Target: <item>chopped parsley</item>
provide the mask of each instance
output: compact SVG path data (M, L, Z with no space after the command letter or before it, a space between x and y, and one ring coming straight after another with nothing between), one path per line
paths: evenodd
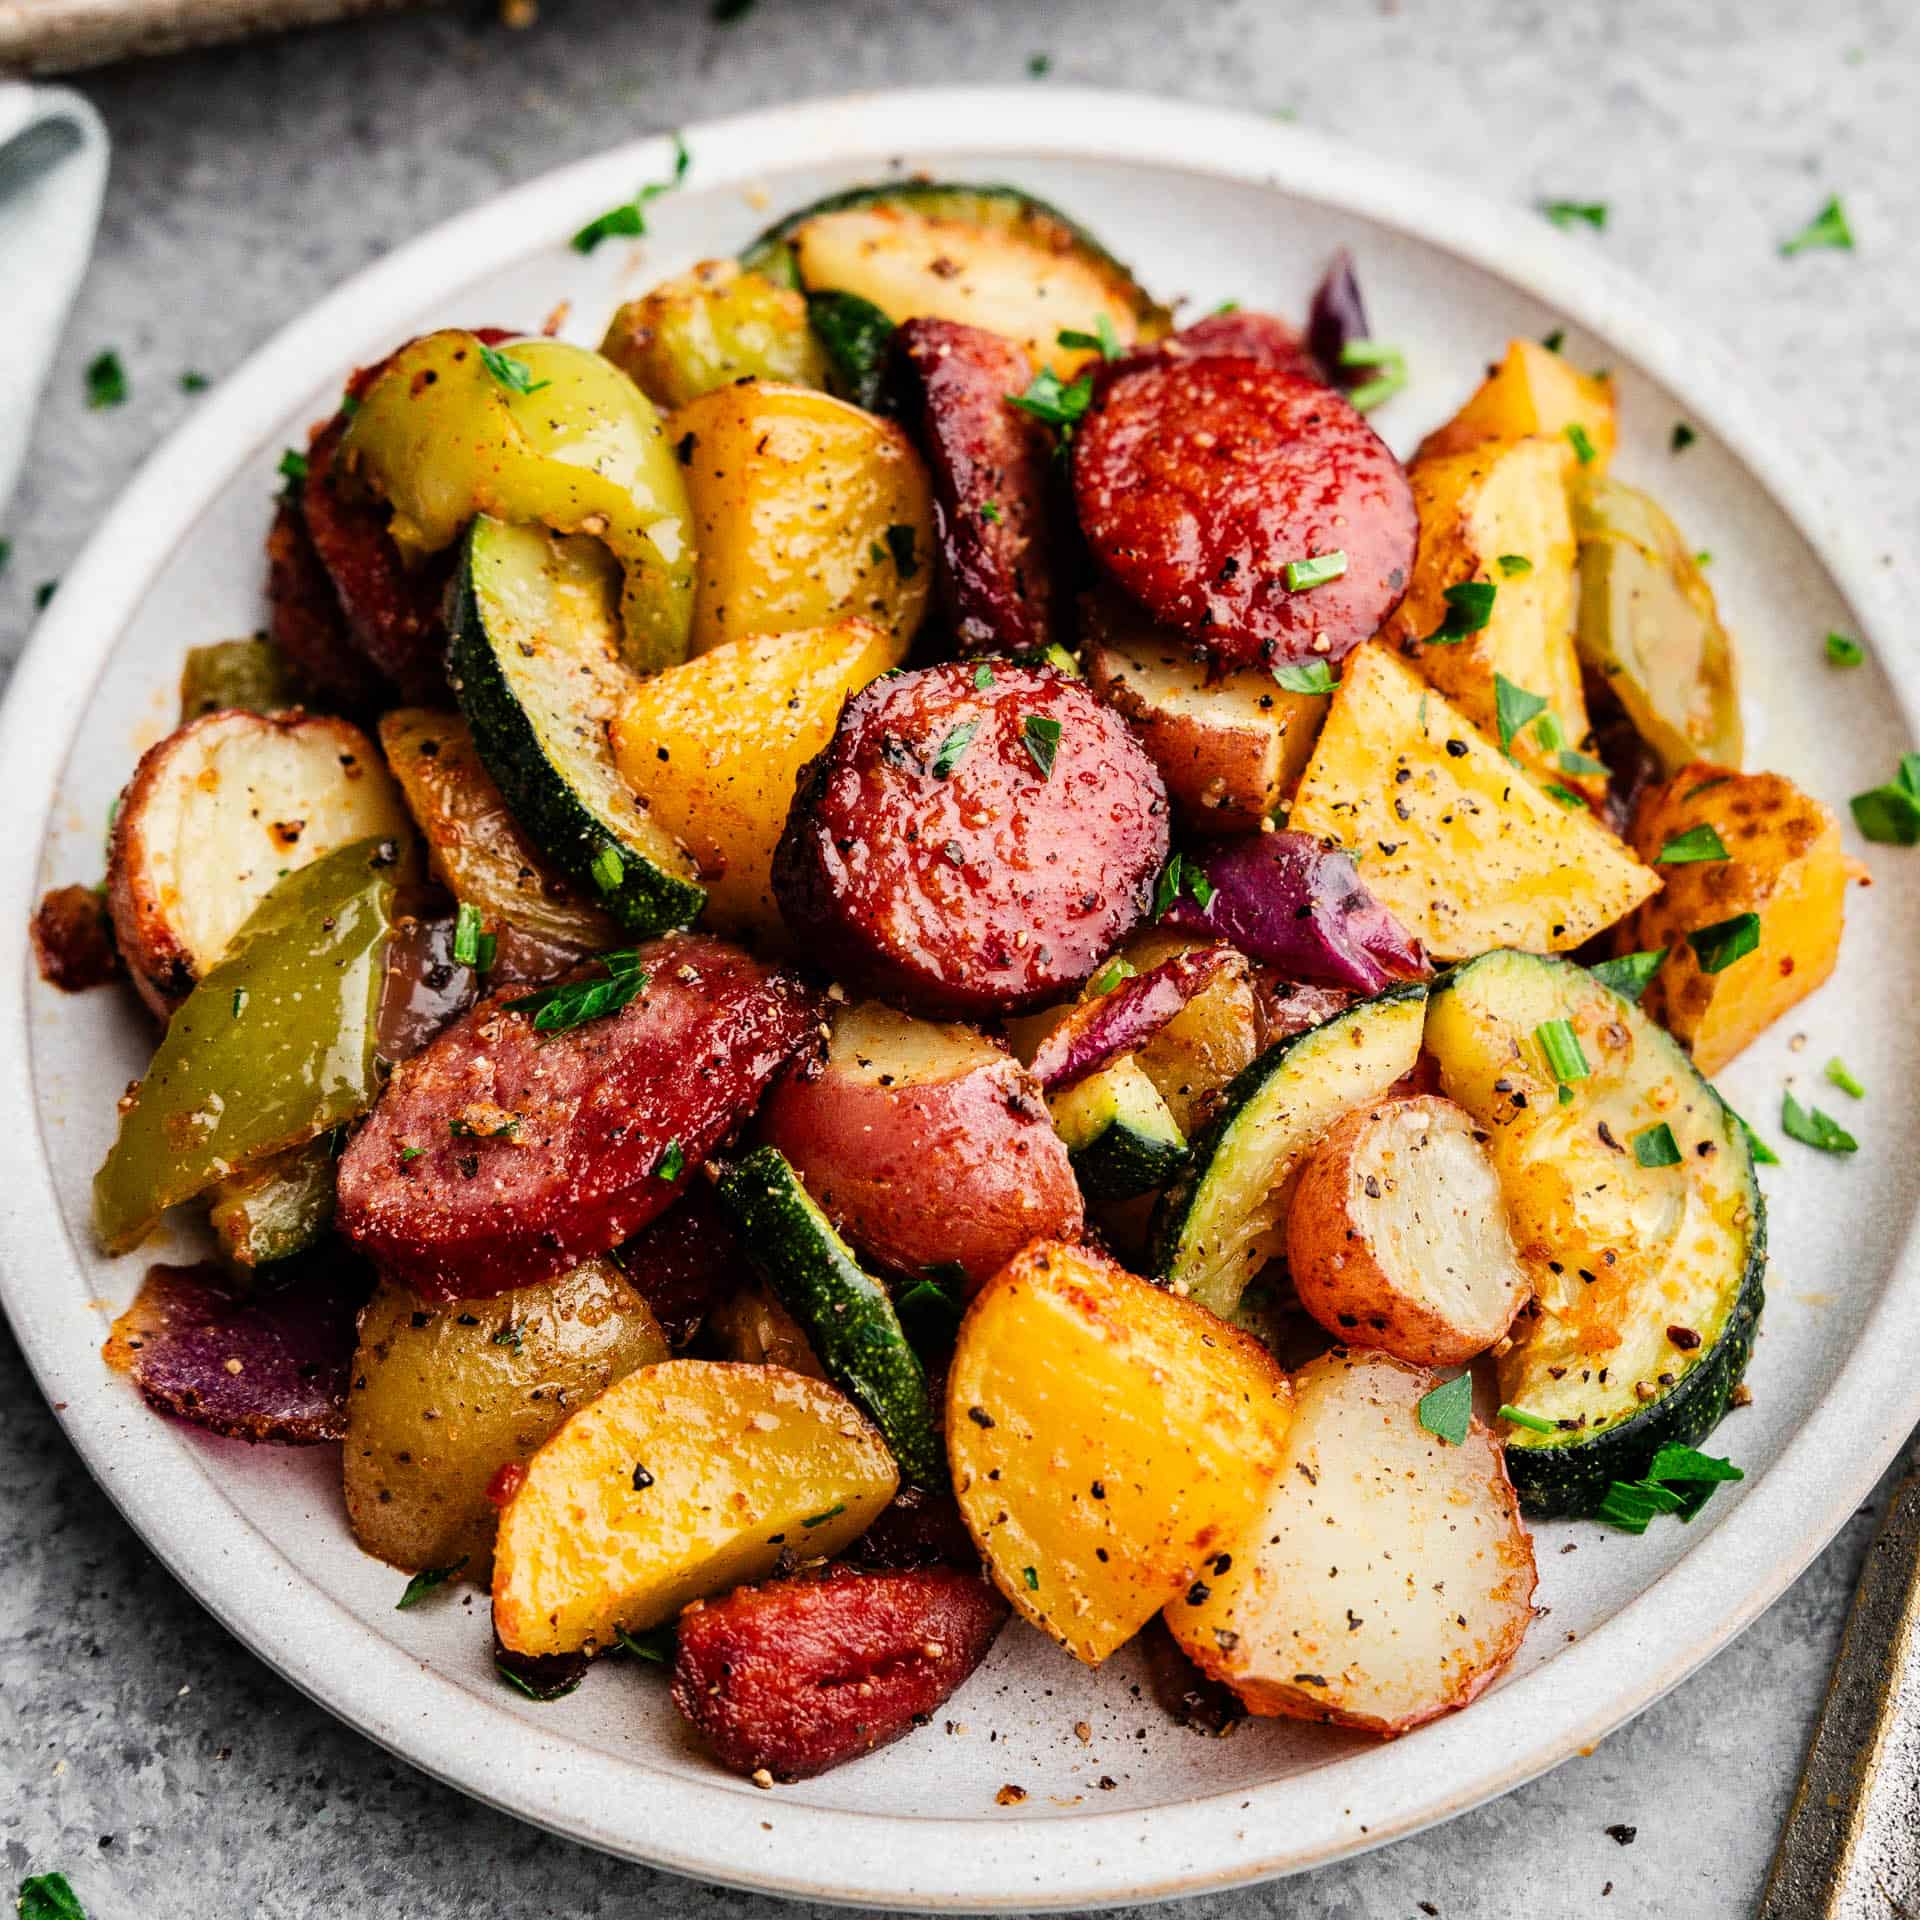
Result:
M625 949L598 956L608 971L606 977L585 979L554 986L506 1003L509 1010L532 1010L535 1030L543 1032L565 1031L623 1009L645 988L651 975L639 965L637 949Z
M1597 963L1590 970L1594 977L1614 992L1637 1004L1667 956L1668 948L1642 950Z
M1827 659L1833 665L1850 668L1860 666L1866 658L1865 648L1859 641L1848 635L1835 631L1829 631L1825 637L1824 647Z
M1153 909L1156 919L1164 915L1186 891L1204 913L1214 896L1216 889L1197 858L1191 859L1177 851L1171 855L1156 882Z
M288 448L283 451L276 470L280 477L296 485L303 483L308 478L309 468L308 457L296 449Z
M1659 1121L1631 1135L1630 1140L1637 1164L1643 1169L1658 1169L1681 1164L1682 1156L1670 1125Z
M802 1526L810 1529L821 1525L845 1512L846 1508L844 1503L840 1503L820 1513L803 1519Z
M1439 627L1423 638L1423 645L1450 645L1484 629L1489 623L1497 595L1497 584L1488 581L1470 580L1444 588L1441 595L1448 609Z
M1656 857L1656 864L1692 864L1726 861L1730 856L1717 830L1711 823L1702 823L1669 838L1665 841Z
M1068 349L1098 351L1105 361L1111 362L1120 359L1122 348L1108 315L1102 311L1096 318L1096 331L1090 333L1079 329L1061 329L1057 335L1057 344Z
M86 1913L63 1872L26 1877L20 1884L17 1899L17 1912L21 1920L87 1920Z
M995 676L990 664L983 662L976 666L973 678L973 684L976 690L984 691L993 685Z
M1062 723L1056 718L1030 714L1023 717L1022 730L1023 744L1043 779L1050 778L1062 733Z
M531 1700L541 1703L547 1703L566 1696L579 1686L584 1670L573 1673L570 1677L552 1685L539 1683L518 1671L504 1660L496 1659L496 1671L501 1680Z
M208 377L194 369L181 372L178 381L179 389L186 394L196 394L206 391L211 383Z
M994 525L1002 524L1004 512L997 501L982 502L978 510L980 518Z
M1692 932L1688 936L1688 942L1703 973L1716 974L1757 949L1759 943L1760 919L1756 913L1749 911Z
M1377 376L1352 388L1347 394L1348 403L1361 413L1370 411L1407 387L1409 378L1404 350L1386 343L1364 338L1348 342L1340 351L1338 363L1341 368L1378 367Z
M1705 1455L1688 1446L1668 1442L1658 1450L1643 1480L1611 1482L1595 1517L1628 1532L1642 1535L1653 1517L1669 1513L1678 1514L1683 1522L1691 1520L1719 1484L1740 1481L1745 1474L1725 1459Z
M1093 388L1091 373L1083 372L1070 383L1063 383L1049 368L1038 371L1022 393L1007 396L1011 403L1033 417L1055 428L1067 439L1091 406Z
M1283 575L1288 591L1304 591L1340 578L1348 571L1348 561L1345 552L1336 550L1324 554L1285 562Z
M1124 979L1137 976L1138 969L1123 956L1115 955L1097 972L1088 985L1088 994L1093 997L1102 997L1115 989Z
M647 232L644 209L652 200L674 189L684 181L691 164L690 152L678 131L672 135L674 157L672 175L667 181L647 184L640 187L634 199L613 208L589 222L573 235L570 243L574 250L584 254L593 252L602 241L614 237L639 237Z
M1607 225L1609 211L1608 202L1583 202L1567 199L1549 199L1537 202L1537 209L1556 227L1566 231L1582 223L1598 231L1604 231Z
M399 1156L401 1163L404 1165L424 1156L427 1150L422 1147L409 1145L401 1148Z
M1548 1068L1563 1089L1573 1082L1590 1076L1591 1070L1577 1033L1570 1021L1563 1018L1544 1022L1536 1027L1534 1037L1540 1046Z
M686 1156L680 1141L676 1138L668 1142L655 1169L655 1177L665 1182L671 1182L679 1178L686 1169Z
M1596 450L1590 437L1584 426L1578 422L1571 422L1564 428L1565 436L1573 448L1579 463L1583 466L1591 464L1596 457Z
M893 561L897 575L903 581L910 579L919 571L920 563L916 551L917 537L916 530L911 524L895 523L888 526L885 536L886 547Z
M944 779L952 774L974 738L980 724L976 719L961 723L950 730L940 743L930 768L933 777ZM987 673L990 681L992 671L984 667L979 671ZM976 674L976 686L983 685Z
M1420 1426L1447 1444L1457 1446L1464 1443L1471 1423L1473 1383L1470 1373L1464 1372L1428 1392L1418 1403L1417 1415Z
M524 362L493 346L481 345L480 355L484 368L497 384L510 393L521 396L534 394L550 385L550 381L536 381Z
M1273 670L1274 679L1284 690L1301 695L1325 695L1334 691L1339 683L1324 660L1315 659L1306 662L1278 664Z
M425 1569L411 1576L394 1610L410 1610L429 1594L443 1586L462 1570L468 1561L464 1557L458 1561L446 1566Z
M106 350L97 355L87 366L84 374L87 406L95 410L119 407L129 396L129 381L117 352Z
M1533 569L1531 560L1525 556L1517 554L1503 554L1497 557L1497 564L1502 574L1508 578L1529 575Z
M37 585L34 595L35 611L43 611L55 596L59 583L57 579L43 581Z
M1041 52L1029 56L1027 63L1027 74L1033 78L1043 78L1050 72L1052 63L1051 55Z
M1545 787L1546 793L1564 807L1570 808L1577 807L1585 808L1589 804L1584 795L1557 782L1548 782Z
M1895 780L1853 797L1849 804L1860 833L1871 842L1907 846L1920 842L1920 754L1903 754Z
M1783 1096L1781 1126L1787 1137L1825 1152L1843 1154L1856 1152L1858 1144L1854 1137L1829 1116L1817 1108L1803 1109L1789 1090Z
M1541 343L1546 350L1558 354L1562 352L1565 339L1565 330L1556 328L1543 337Z
M929 1268L897 1297L895 1306L903 1328L916 1351L942 1349L949 1345L964 1311L960 1290L965 1278L963 1269L950 1276L944 1271Z
M1558 753L1558 767L1563 773L1574 775L1606 776L1608 770L1602 762L1588 755L1573 749L1565 749Z
M1839 1057L1829 1058L1824 1069L1826 1080L1855 1099L1866 1098L1866 1088L1852 1073Z
M1555 1423L1551 1420L1504 1402L1497 1410L1497 1417L1513 1425L1539 1433L1552 1433L1556 1431Z
M1853 237L1840 197L1830 197L1813 219L1798 232L1780 244L1779 251L1782 256L1791 257L1805 251L1822 249L1853 250Z
M617 1643L632 1656L648 1663L665 1666L673 1665L677 1650L677 1628L672 1622L639 1633L616 1627L615 1634Z
M1496 671L1495 679L1496 717L1501 750L1510 756L1514 737L1548 708L1545 697L1517 685Z
M1695 429L1685 421L1676 421L1672 429L1670 441L1670 451L1677 454L1696 442L1698 436Z
M517 1352L522 1350L524 1327L518 1322L509 1322L498 1330L491 1338L490 1344Z

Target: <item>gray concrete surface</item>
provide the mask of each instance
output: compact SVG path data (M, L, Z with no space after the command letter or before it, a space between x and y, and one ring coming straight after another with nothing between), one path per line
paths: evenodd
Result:
M700 4L546 0L545 18L521 34L473 12L384 21L83 77L118 142L101 246L41 421L0 584L0 661L24 642L37 583L60 575L137 461L193 406L177 379L189 367L217 378L348 272L446 215L625 135L798 95L928 80L1018 81L1046 53L1033 111L1058 82L1139 86L1279 110L1516 202L1559 194L1611 202L1604 247L1732 347L1799 430L1825 437L1856 476L1860 509L1910 554L1920 515L1910 444L1920 311L1920 15L1897 0L1568 6L1485 0L1151 6L1132 0L1039 7L1016 0L763 0L737 25L717 27ZM391 1761L278 1682L198 1610L131 1537L80 1468L0 1333L0 1882L59 1867L98 1920L502 1916L775 1916L774 1902L679 1882L598 1857L477 1807ZM1305 1878L1192 1904L1208 1920L1272 1916L1732 1916L1752 1910L1884 1487L1790 1594L1711 1667L1587 1758L1445 1829ZM1834 190L1844 192L1860 247L1778 269L1772 249ZM133 398L116 412L85 410L80 369L108 344L126 359Z

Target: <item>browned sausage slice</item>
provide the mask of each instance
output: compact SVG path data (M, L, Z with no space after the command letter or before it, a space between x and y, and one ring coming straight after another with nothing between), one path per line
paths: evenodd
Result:
M851 700L827 749L804 769L774 863L774 888L783 914L817 965L916 1012L977 1017L1044 1006L1081 983L1144 914L1168 848L1167 798L1159 774L1123 721L1075 679L1048 668L956 662L883 677Z
M323 701L353 710L378 704L385 683L351 641L334 587L307 532L296 492L283 494L267 539L270 634L279 650L307 686Z
M895 374L903 395L903 418L927 455L932 477L940 591L960 652L1040 650L1057 639L1059 614L1049 511L1053 438L1038 421L1009 402L1032 381L1033 363L1020 345L988 330L939 319L915 317L894 334Z
M725 942L691 934L657 940L637 950L648 983L624 1008L563 1030L539 1032L532 1011L510 1006L521 989L490 996L400 1067L338 1166L338 1225L383 1268L433 1301L478 1296L539 1282L628 1238L669 1206L711 1151L750 1115L775 1071L818 1035L818 1009L805 989Z
M1111 378L1151 364L1166 364L1199 358L1231 356L1253 360L1265 366L1323 380L1322 369L1297 329L1273 314L1235 309L1211 314L1162 340L1134 350L1110 366ZM1102 392L1111 381L1096 381Z
M1349 403L1315 378L1234 356L1205 356L1139 368L1113 379L1075 442L1074 483L1079 519L1096 557L1119 585L1163 623L1184 631L1224 668L1339 659L1373 633L1402 596L1415 550L1418 523L1407 479L1395 457ZM1287 566L1344 555L1345 571L1319 585L1288 586Z

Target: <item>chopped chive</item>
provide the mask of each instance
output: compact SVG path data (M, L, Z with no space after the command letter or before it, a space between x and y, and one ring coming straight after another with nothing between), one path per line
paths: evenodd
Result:
M1845 634L1830 630L1825 637L1825 653L1830 663L1842 667L1856 667L1862 664L1866 657L1865 649L1859 641Z
M188 370L181 373L178 380L179 389L186 394L196 394L206 391L211 383L207 376L195 370Z
M672 136L674 155L672 175L667 181L643 185L633 199L614 208L590 221L573 235L570 244L577 252L590 253L604 240L615 237L640 237L647 233L644 209L652 200L672 190L683 182L691 166L691 155L681 134L676 131Z
M1644 1169L1657 1169L1681 1164L1682 1156L1669 1123L1658 1122L1629 1136L1637 1164Z
M1590 1076L1591 1070L1577 1033L1570 1021L1563 1018L1544 1022L1536 1027L1534 1036L1541 1048L1549 1070L1562 1086Z
M1820 1109L1803 1109L1790 1091L1783 1094L1781 1129L1792 1139L1825 1152L1842 1154L1856 1152L1858 1144L1854 1137Z
M1286 562L1283 569L1285 584L1290 591L1304 591L1342 577L1347 572L1348 562L1346 554L1337 550L1324 554Z
M1498 1418L1511 1424L1539 1433L1552 1433L1557 1430L1554 1421L1503 1402L1496 1413Z
M1546 710L1548 703L1544 697L1519 686L1495 672L1496 715L1501 751L1510 754L1513 740L1518 732Z
M1743 1118L1729 1108L1728 1112L1740 1128L1748 1147L1751 1158L1756 1165L1780 1165L1779 1156L1763 1138L1757 1134Z
M1316 659L1307 662L1280 664L1273 669L1274 678L1281 687L1290 692L1306 695L1330 694L1339 684L1325 661Z
M1596 448L1582 423L1572 422L1564 428L1565 435L1574 450L1579 463L1583 466L1591 464L1596 457Z
M1792 257L1804 251L1822 249L1853 250L1854 240L1840 198L1836 195L1830 197L1813 219L1798 232L1779 245L1781 256Z
M1667 956L1668 948L1642 950L1597 963L1590 970L1596 979L1613 991L1637 1004Z
M1404 350L1369 338L1348 342L1339 353L1339 365L1344 368L1373 366L1382 370L1375 378L1355 386L1347 394L1348 403L1361 413L1368 412L1408 386L1409 377Z
M1703 973L1717 974L1758 948L1761 923L1758 914L1749 911L1690 933L1688 942Z
M1851 1072L1839 1057L1835 1056L1826 1063L1825 1076L1829 1082L1856 1099L1866 1098L1866 1088Z
M1566 746L1566 736L1556 715L1550 709L1541 713L1534 724L1533 735L1535 743L1543 750L1550 753L1557 753Z
M1687 864L1718 862L1728 860L1730 855L1716 828L1710 823L1701 823L1665 840L1656 858L1656 864Z
M1039 1577L1036 1569L1031 1566L1027 1566L1022 1569L1026 1587L1031 1591L1037 1591L1039 1584Z
M1509 553L1498 556L1497 564L1502 574L1508 577L1516 577L1530 574L1533 569L1532 561L1523 555Z
M1470 1373L1463 1372L1428 1392L1418 1403L1417 1415L1420 1426L1447 1444L1457 1446L1464 1443L1471 1423L1473 1382Z
M820 1513L802 1519L802 1526L810 1529L821 1525L845 1512L846 1508L844 1503L840 1503Z
M470 902L462 901L458 906L452 949L452 958L456 964L477 969L479 963L480 945L483 929L480 913Z
M1564 199L1549 199L1536 203L1539 211L1556 226L1564 230L1583 223L1596 230L1605 230L1608 218L1608 204L1603 202L1582 202Z
M1589 804L1585 797L1576 791L1556 782L1548 782L1545 787L1546 793L1564 807L1571 808L1578 807L1585 808Z
M230 1017L237 1020L244 1010L249 997L248 989L241 985L233 990L230 1005Z

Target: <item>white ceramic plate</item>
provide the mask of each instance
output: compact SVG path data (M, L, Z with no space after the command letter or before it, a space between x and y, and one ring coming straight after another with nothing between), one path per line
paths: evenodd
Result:
M1783 1078L1842 1050L1880 1096L1848 1161L1778 1141L1785 1163L1765 1175L1773 1208L1772 1296L1751 1377L1757 1399L1719 1437L1749 1474L1689 1529L1661 1523L1639 1541L1589 1524L1540 1527L1543 1618L1509 1677L1470 1710L1391 1746L1270 1722L1211 1743L1163 1722L1126 1655L1095 1676L1017 1625L934 1727L825 1779L764 1794L715 1770L682 1734L654 1678L611 1662L563 1704L522 1703L492 1677L481 1607L455 1599L398 1615L399 1577L352 1548L329 1449L294 1454L203 1439L149 1414L97 1358L109 1314L133 1292L143 1261L102 1262L86 1233L87 1181L111 1137L116 1092L143 1068L151 1035L123 995L62 996L35 981L21 934L41 887L98 876L102 821L137 752L171 726L182 649L261 622L261 550L279 450L334 404L345 371L425 326L458 322L534 326L571 299L570 337L592 342L616 298L744 241L769 218L827 190L903 168L1013 180L1059 202L1192 312L1227 297L1296 314L1335 244L1355 251L1378 333L1406 345L1415 381L1376 419L1402 451L1455 406L1507 337L1565 326L1574 359L1612 367L1623 409L1622 475L1652 485L1702 548L1746 655L1751 753L1837 804L1911 742L1907 649L1837 473L1777 438L1766 410L1648 296L1545 223L1273 123L1196 105L1051 91L902 93L800 106L690 131L692 178L649 209L653 237L578 257L565 236L669 167L658 139L566 169L448 224L354 280L259 353L151 460L65 582L10 690L0 750L16 822L0 852L0 921L14 961L0 1020L0 1294L42 1386L95 1475L161 1559L244 1643L332 1711L411 1762L485 1800L601 1847L703 1877L838 1901L1023 1911L1213 1889L1326 1862L1462 1811L1591 1745L1688 1673L1771 1602L1839 1526L1920 1415L1912 1346L1920 1279L1908 1242L1920 1173L1893 1102L1920 1070L1920 927L1910 889L1855 890L1839 975L1724 1077L1730 1099L1772 1135ZM1839 675L1820 664L1819 636L1836 626L1869 639L1874 665ZM1702 436L1682 458L1667 451L1679 417Z

